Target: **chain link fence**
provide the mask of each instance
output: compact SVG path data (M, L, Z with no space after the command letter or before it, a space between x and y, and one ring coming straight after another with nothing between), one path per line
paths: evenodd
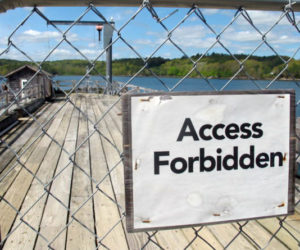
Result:
M1 159L0 172L0 249L137 249L297 249L300 244L300 185L296 178L295 202L296 214L289 216L181 229L130 234L126 232L124 223L126 217L124 203L122 137L120 97L125 91L152 91L148 88L136 87L136 82L144 80L139 77L145 73L165 91L175 91L185 86L192 76L197 77L204 90L222 91L237 85L235 80L242 78L247 80L249 89L266 89L275 88L283 75L290 80L280 86L296 89L297 115L300 100L297 92L300 91L299 80L290 66L300 51L298 17L291 2L283 6L280 15L266 28L257 23L247 9L241 7L234 11L227 11L228 23L225 19L222 25L215 25L205 10L193 5L180 17L174 15L177 10L170 10L170 14L161 16L159 8L154 8L150 1L145 1L133 11L122 25L112 25L110 20L102 13L102 8L90 4L65 30L59 26L38 7L34 7L6 39L7 44L0 54L0 59L6 58L11 52L15 53L37 68L36 73L17 90L9 86L1 75L1 82L5 84L13 97L10 102L2 106L0 121L4 119L10 109L15 106L24 111L25 118L19 119L20 123L0 132L1 139L0 150ZM59 82L47 75L57 93L53 101L32 112L22 106L19 101L22 95L38 75L43 72L52 56L59 52L62 44L67 46L82 59L86 61L84 68L85 73L72 82L71 87L67 89ZM110 25L114 32L111 42L90 59L85 49L79 48L72 37L72 29L91 13L97 21ZM108 48L120 44L134 57L142 61L142 65L122 82L109 83L107 76L97 68L97 63L105 54ZM17 34L33 17L37 17L57 33L55 42L45 54L35 54L25 49ZM174 78L171 84L168 79L159 75L151 66L150 62L167 44L170 55L177 54L188 62L189 68L182 77ZM149 52L146 57L127 35L127 27L133 27L140 24L135 20L144 15L151 15L154 25L160 26L159 40L151 45L144 42L143 46L149 46ZM203 74L203 60L217 48L231 58L234 73L217 85L211 77ZM203 44L201 53L192 56L190 51L178 38L177 33L187 28L183 24L190 20L197 22L209 35L208 43ZM270 79L263 82L253 76L255 72L249 70L248 64L261 48L267 49L274 59L280 61L282 65L277 72L269 72ZM239 34L255 36L257 43L248 50L248 54L240 57L232 51L232 46L226 39L239 24L246 29ZM297 38L289 56L282 56L279 47L273 44L271 38L284 21L284 29L289 29ZM91 73L103 81L101 93L82 93L87 80L91 78ZM103 94L114 85L114 96ZM175 26L170 25L169 18L177 18ZM299 155L299 148L297 143L297 163ZM282 38L282 42L290 40Z

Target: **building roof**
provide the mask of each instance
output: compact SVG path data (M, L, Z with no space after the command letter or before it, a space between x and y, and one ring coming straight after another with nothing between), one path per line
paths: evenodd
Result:
M21 67L20 67L17 69L13 71L12 71L4 76L6 78L7 78L13 75L18 72L23 70L27 68L28 69L34 72L40 71L39 70L39 69L35 67L29 65L25 65ZM42 71L41 69L40 74L44 75L48 77L52 77L53 76L49 73L43 70Z

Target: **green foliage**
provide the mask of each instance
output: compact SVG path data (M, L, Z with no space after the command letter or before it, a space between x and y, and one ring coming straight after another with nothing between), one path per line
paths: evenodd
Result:
M232 55L213 53L205 56L197 54L191 58L198 63L193 64L191 60L185 57L173 59L167 59L160 57L155 57L145 61L139 58L127 58L114 60L112 65L113 75L120 76L131 76L137 74L141 76L151 76L153 71L157 75L161 76L180 77L188 75L188 77L195 77L222 78L229 78L236 74L238 78L246 78L250 76L256 79L270 79L278 75L282 78L288 79L292 77L300 79L300 60L291 60L287 66L283 63L282 59L277 56L252 56L249 58L243 54L235 54L236 61ZM90 66L88 61L82 60L60 60L58 61L49 61L42 64L44 70L55 75L84 75ZM4 76L8 73L26 64L32 65L33 64L25 61L2 59L0 61L0 75ZM94 68L90 73L92 75L105 75L105 62L101 61L96 61ZM283 59L288 60L286 56L282 56ZM286 67L288 71L281 72Z

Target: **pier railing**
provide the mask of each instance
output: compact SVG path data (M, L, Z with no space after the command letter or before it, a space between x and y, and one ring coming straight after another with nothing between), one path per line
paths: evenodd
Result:
M80 159L73 156L86 147L81 142L71 149L47 132L46 128L59 114L61 109L57 109L40 124L34 112L29 114L40 134L37 140L42 136L46 137L68 155L68 162L63 168L62 172L72 166L85 174L93 185L97 185L94 193L89 194L88 198L79 197L80 205L76 211L71 211L68 203L63 202L52 193L51 185L59 179L61 173L51 176L44 182L38 178L37 174L28 169L27 162L23 162L22 156L31 153L31 144L18 152L7 142L7 137L1 137L1 146L15 156L8 169L0 172L0 203L5 204L14 214L11 225L4 234L2 229L7 220L4 210L0 210L0 249L5 247L12 237L18 233L18 228L23 225L35 233L35 239L29 239L36 248L37 238L46 242L49 249L53 249L53 245L58 238L72 228L74 223L79 223L86 235L95 238L95 249L111 249L103 243L118 224L124 226L126 216L125 209L116 197L121 194L110 194L98 186L105 181L111 181L111 174L122 167L123 153L118 148L115 141L109 139L103 133L102 121L111 115L112 110L120 101L120 95L127 91L151 92L151 89L139 87L133 84L134 79L146 72L168 92L175 91L179 87L184 85L189 77L198 77L204 81L205 88L214 91L222 91L228 89L238 77L249 80L254 89L268 89L275 88L278 80L285 78L289 80L287 87L300 91L300 82L293 69L295 59L299 59L300 44L299 1L195 1L151 1L145 0L139 5L140 1L93 1L64 29L60 29L41 6L81 6L88 2L79 0L65 1L47 1L37 0L24 1L1 0L0 10L5 11L18 7L27 7L27 16L19 20L19 25L12 28L9 35L2 37L6 42L1 45L0 59L10 57L15 59L15 52L38 67L40 72L45 68L48 60L57 53L65 52L59 48L63 43L89 65L84 75L68 86L68 90L58 83L54 84L65 99L65 105L70 105L85 119L92 124L89 132L84 138L80 138L82 142L90 142L92 134L98 134L104 141L108 141L116 150L118 163L111 168L105 169L107 175L102 179L95 179L88 173L84 172L83 167L90 158ZM294 227L289 216L281 216L272 220L273 226L262 226L269 237L262 242L251 221L234 222L230 225L237 231L234 235L226 236L229 240L222 242L215 238L204 238L202 232L211 231L207 226L189 228L192 233L186 236L187 243L183 249L196 249L199 241L208 249L215 249L215 241L225 249L241 249L235 243L241 238L255 249L272 249L274 241L279 241L284 249L296 249L300 244L300 236L299 223ZM127 81L116 84L112 92L108 87L112 86L107 77L97 69L96 64L109 48L116 46L119 42L129 53L143 62ZM90 14L105 24L114 31L112 39L90 59L85 48L78 47L71 31L81 20ZM102 232L90 228L84 223L76 219L77 214L81 212L86 203L90 202L100 192L110 199L118 209L119 219L109 230ZM43 197L55 199L71 219L63 221L61 229L54 238L44 233L42 229L23 219ZM91 73L98 74L105 82L102 93L112 93L118 97L94 119L90 119L89 110L84 105L78 106L71 97L85 88L85 82ZM5 186L10 175L17 167L22 169L36 181L35 185L40 185L42 190L36 197L36 202L25 209L22 205L26 198L22 197L17 205L6 197L7 191L1 192L1 185ZM55 38L53 46L46 45L47 49L45 54L33 53L21 43L19 33L24 34L24 28L34 17L38 17L40 21L53 30ZM185 59L189 68L180 76L171 87L149 64L151 58L155 57L166 45L168 49L168 56L176 55ZM216 87L211 78L203 73L205 58L214 51L223 53L230 57L230 75L221 87ZM249 70L248 65L261 51L273 56L281 65L276 72L268 71L267 85L262 85L259 79L254 76L256 72ZM153 33L156 42L128 38L127 26L139 25L138 18L144 15L150 15L154 25L160 26L160 32ZM117 22L113 25L103 9L97 5L114 6L133 6L134 10L130 10L127 18L119 27ZM5 91L0 93L2 113L0 118L14 106L24 109L20 102L23 98L22 93L27 85L10 96ZM156 239L160 231L140 233L135 239L145 239L135 249L164 249L168 242L161 242ZM299 218L300 210L300 186L296 182L295 193L295 218ZM208 36L200 39L196 38L190 46L199 49L199 54L192 56L187 43L196 35L201 36L205 31ZM216 13L228 9L225 20L214 21L210 17L210 13ZM289 45L289 56L283 56L280 49L283 44ZM141 54L139 46L148 46L150 53L146 56ZM176 17L174 7L184 8L184 15ZM170 231L170 241L176 242L178 232ZM296 110L298 115L300 100L297 93L296 98ZM189 22L197 22L197 27L192 28L184 23ZM171 10L167 15L162 11L161 6L167 7ZM28 98L38 95L31 89L28 93ZM168 23L169 18L176 18L175 26ZM296 159L300 163L300 152L297 150ZM81 182L73 183L79 191ZM256 41L251 47L247 41ZM20 240L27 235L13 238ZM293 34L293 39L284 34ZM296 139L299 146L299 132ZM269 10L277 10L275 15ZM33 28L30 23L27 31ZM225 229L220 238L226 235ZM236 51L244 56L238 57ZM239 45L239 50L232 49ZM263 225L259 220L256 225ZM43 206L39 210L44 213ZM235 44L235 39L241 42ZM27 34L34 34L32 30ZM215 8L208 10L202 8ZM259 12L251 10L263 10ZM54 218L48 218L50 222ZM263 61L261 67L265 66Z
M118 81L114 81L112 82L113 90L113 94L118 94L130 92L139 93L149 93L159 91L154 89L142 87L134 84L127 84L125 89L123 86L126 84L123 82ZM102 93L104 94L106 90L106 86L101 82L98 80L87 80L84 85L77 88L75 88L75 92L78 93ZM68 92L73 89L76 85L77 80L70 80L66 82L60 81L61 80L57 80L53 82L54 87L56 91L60 91L62 88L66 92Z
M45 99L45 97L44 86L36 84L25 89L20 89L22 88L12 90L3 83L2 88L0 94L0 114L5 113L7 114L12 113L17 109L23 109L28 105L33 102L40 99ZM21 91L21 96L20 94L17 98L16 96L17 91L18 92Z

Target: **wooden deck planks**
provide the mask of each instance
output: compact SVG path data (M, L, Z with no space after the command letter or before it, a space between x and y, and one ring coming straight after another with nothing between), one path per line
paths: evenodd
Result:
M104 125L107 129L105 135L110 141L112 141L119 151L118 153L109 143L105 142L106 146L104 148L105 154L107 158L108 168L111 169L117 164L118 164L117 168L112 171L111 174L112 183L116 198L116 201L121 205L120 214L124 213L125 207L124 181L124 177L123 166L122 161L120 164L120 154L122 151L122 135L116 125L112 118L112 110L104 117ZM140 249L148 241L147 237L145 233L138 233L132 234L125 231L129 246L130 249ZM111 99L107 96L105 102L98 102L99 109L103 112L109 108L118 99ZM151 242L145 249L153 249L158 248ZM152 239L155 240L155 238Z
M14 208L19 210L26 195L29 187L34 178L32 174L36 173L41 164L42 161L49 148L51 140L48 136L43 136L39 144L35 149L26 163L26 167L31 171L32 175L24 168L21 169L20 172L4 196L4 199L10 203L10 205L3 200L0 203L0 221L2 238L5 238L9 231L14 221L17 214ZM48 131L47 131L50 136L54 136L58 129L64 114L63 112L60 112L52 123Z
M103 101L99 100L98 105L100 109L104 112L113 105L114 106L107 115L104 119L105 126L108 130L109 134L107 136L114 142L116 147L118 148L119 152L123 152L122 137L122 124L120 102L115 105L119 98L109 96L105 96ZM130 249L139 249L143 247L147 250L156 249L158 247L151 242L147 244L148 240L148 236L144 233L129 233L125 230L126 238L127 236L128 244ZM121 162L121 166L118 166L118 170L113 170L118 172L114 174L112 179L114 187L120 190L119 192L123 193L123 196L117 198L118 203L123 207L120 209L120 213L124 213L125 207L124 182L124 178L123 165ZM121 156L115 155L116 159L120 159ZM123 227L125 228L125 219L123 222ZM156 241L156 237L152 237L152 240Z
M268 243L272 236L269 232L262 227L255 221L249 221L245 227L243 227L243 233L244 231L247 235L243 234L248 241L252 243L255 247L263 248L268 245L268 249L275 249L273 250L280 249L284 249L287 247L284 245L279 241L275 238L271 241L269 245L268 244ZM237 224L233 224L236 229L239 230L238 226ZM249 237L249 240L247 236L251 237L251 240Z
M25 130L24 133L17 137L25 141L23 146L18 150L18 155L20 155L20 161L25 165L30 156L37 146L44 135L38 127L37 123L33 123L28 129L30 131ZM5 178L0 180L0 196L3 196L9 188L11 184L12 184L22 168L22 166L16 162L16 156L10 162L4 169L0 175L0 178ZM53 105L49 105L44 109L42 109L41 113L38 113L38 119L37 119L40 124L43 124L48 121L52 114L61 104L55 103ZM53 121L52 119L45 127L45 131L48 130ZM19 146L21 141L16 141ZM12 147L16 148L16 146L12 143ZM1 155L1 159L2 157L5 159L5 155ZM25 140L27 137L27 141Z
M126 239L120 218L118 208L114 200L115 199L110 177L108 173L106 160L103 149L103 139L97 131L90 139L91 153L92 177L97 181L97 185L101 181L99 185L99 191L94 182L93 187L93 192L97 192L94 197L95 207L95 220L98 239L97 238L98 246L105 246L111 249L127 249L127 243ZM96 96L92 96L89 100L90 108L89 116L93 122L89 124L89 131L92 132L94 131L93 125L100 116L101 118L101 113L97 105L98 99ZM101 123L98 130L103 131L103 127Z
M50 146L36 174L36 177L33 181L29 189L20 211L22 215L26 214L23 219L33 228L37 231L39 230L40 223L48 195L44 190L44 185L48 184L53 177L59 158L61 151L61 147L57 144L63 145L67 131L68 129L73 108L71 105L67 105L61 112L65 114L59 126L60 129L55 133L54 139L56 142L52 141ZM20 221L19 215L15 221L13 229L16 228L16 232L11 236L9 240L5 246L5 249L31 249L34 247L36 232L29 227L25 224ZM41 196L41 198L36 204L36 202Z
M2 160L0 163L0 174L7 169L7 165L15 158L15 154L12 150L19 154L22 152L22 149L28 140L30 140L35 134L38 127L38 124L32 120L27 119L23 120L7 134L10 134L6 136L5 135L1 138L6 143L2 143L0 153ZM49 114L49 109L55 110L55 105L45 104L33 114L37 119L39 123L45 121L45 114ZM6 144L10 145L10 149L6 149Z
M120 156L122 152L122 135L121 112L119 103L111 110L97 126L101 132L110 142L98 133L94 133L94 124L110 106L116 102L118 97L102 96L91 94L81 94L77 96L73 95L72 99L76 104L88 117L89 122L83 113L79 112L69 103L46 128L48 133L60 143L68 153L64 152L47 136L41 136L30 149L21 158L28 168L44 183L49 182L53 176L57 176L49 187L51 195L45 194L39 202L24 217L25 221L39 231L39 235L23 223L18 227L20 220L16 212L3 201L0 202L0 220L2 240L12 227L17 229L12 231L3 249L47 249L50 241L54 240L49 246L54 249L105 249L141 249L148 241L147 233L127 233L123 216L125 205L123 167ZM268 245L266 249L297 249L297 242L300 238L300 215L296 212L293 216L289 216L282 224L290 233L281 228L269 245L269 240L274 232L279 228L279 221L275 218L255 221L251 221L242 229L246 234L239 234L239 229L237 223L206 226L198 233L203 239L197 237L187 249L222 249L236 236L238 236L228 249L255 249ZM44 191L42 185L22 167L17 166L11 178L7 178L8 182L0 182L0 195L5 193L5 198L23 214ZM163 249L184 249L195 237L194 229L186 228L182 229L159 231L151 239L159 244ZM39 121L43 121L64 102L52 104L46 111L40 113ZM21 141L26 145L32 141L37 132L31 129ZM69 156L80 146L75 155L75 161L82 170L70 163ZM151 241L144 249L158 249L158 247ZM75 215L76 220L70 216L79 208ZM92 132L93 134L85 143L81 145ZM121 207L117 206L110 198L116 201ZM250 240L248 236L254 239L255 243ZM96 184L101 180L98 189ZM22 145L18 141L15 145ZM8 140L10 135L5 135ZM6 188L3 192L1 187ZM60 202L53 197L54 195Z
M89 197L92 195L90 175L91 177L90 167L89 142L85 140L88 136L88 124L84 113L87 113L86 98L80 95L77 97L81 99L81 110L79 118L79 123L77 143L76 147L77 151L75 157L76 166L73 167L72 189L71 192L70 209L69 222L71 222L67 230L67 236L66 249L93 249L96 247L95 242L93 199Z
M261 226L272 234L277 233L275 237L278 240L288 248L293 249L297 249L299 246L297 240L294 239L296 238L299 242L300 236L299 228L298 227L298 231L284 222L283 225L286 228L282 228L277 232L277 231L280 227L279 220L276 218L270 218L266 219L258 220L258 222ZM299 225L299 221L297 224Z
M67 223L69 199L70 195L72 172L73 165L69 158L69 157L75 149L77 137L79 118L79 112L74 108L64 144L64 148L67 152L62 151L55 174L55 178L50 188L51 195L48 198L42 220L40 226L40 233L42 236L38 236L37 235L36 249L46 249L48 244L46 243L51 243L50 246L55 249L64 249L66 237L66 230L65 228ZM80 105L80 101L74 100L76 106ZM43 236L48 240L47 241L42 237ZM53 242L48 242L53 240Z

